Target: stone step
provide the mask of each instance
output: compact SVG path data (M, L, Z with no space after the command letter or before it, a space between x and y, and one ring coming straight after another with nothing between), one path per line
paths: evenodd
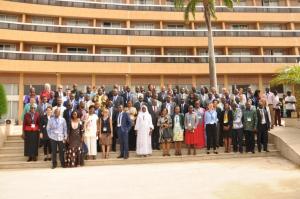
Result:
M206 155L208 154L189 155L164 157L162 156L137 157L131 157L127 160L114 158L107 159L103 159L91 160L85 161L85 166L95 166L114 165L137 164L161 163L179 162L190 161L200 161L218 159L244 158L265 157L280 156L279 150L272 150L268 153L265 152L252 154L252 153L243 154L237 153L228 153L212 154ZM51 162L39 161L35 162L15 161L4 161L0 163L0 169L19 169L42 168L51 168Z
M8 141L17 140L23 140L21 136L22 135L11 135L7 136L7 138Z
M17 139L15 140L8 140L4 141L4 147L20 147L24 145L24 141L22 139L18 140Z
M1 148L0 149L0 154L23 154L24 150L24 146L25 145L21 144L18 146L5 146ZM268 145L269 149L274 149L276 148L274 144L270 144ZM224 151L223 147L220 147L220 151ZM42 147L38 150L40 150L40 153L42 153ZM117 152L119 149L119 145L117 145ZM183 147L183 151L184 150L188 148ZM173 147L173 143L171 147L172 149ZM199 150L201 149L196 149Z

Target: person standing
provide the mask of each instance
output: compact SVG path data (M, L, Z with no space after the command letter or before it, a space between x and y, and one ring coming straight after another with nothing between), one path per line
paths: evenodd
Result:
M129 134L129 151L135 151L136 149L136 142L137 144L136 138L136 134L134 128L135 123L137 115L137 111L135 107L133 107L132 102L131 100L128 100L127 105L128 106L124 108L125 112L129 114L131 120L132 126L130 129Z
M291 93L291 91L287 91L287 96L285 98L285 106L287 118L291 118L292 111L293 113L296 109L296 105L295 107L296 101L295 95L294 97Z
M103 113L103 116L98 120L100 121L99 125L99 129L100 131L98 137L100 138L100 142L102 149L102 158L109 158L110 147L112 143L113 131L112 119L109 114L109 110L108 109L104 109L102 113Z
M218 154L216 147L217 140L216 139L217 121L218 123L217 113L215 109L213 107L213 103L209 103L208 105L208 109L205 113L205 125L207 141L206 146L207 144L207 154L210 154L210 148L213 148L215 154Z
M238 152L243 153L243 123L242 119L243 115L242 110L239 108L238 108L236 103L234 103L232 104L233 122L232 130L233 144L233 151L235 152L240 151Z
M271 92L269 88L266 88L265 91L266 92L265 95L266 100L267 104L267 105L269 108L271 118L270 119L270 125L272 126L270 126L273 130L274 125L275 113L275 108L274 110L275 106L274 101L275 97L273 93Z
M84 162L83 157L83 149L82 145L83 141L83 136L84 132L82 122L81 122L77 112L76 111L72 111L71 115L71 119L69 124L67 141L68 147L66 153L66 166L69 167L77 167L78 165L83 166Z
M274 99L273 103L275 114L274 121L275 119L274 124L275 126L280 125L278 126L282 126L281 123L281 104L278 94L278 93L275 89L274 94Z
M159 137L160 137L159 128L157 125L157 122L161 111L161 107L158 103L159 101L155 99L152 99L151 102L149 110L148 108L150 115L151 113L152 121L154 128L152 132L152 139L151 137L152 145L152 149L160 150Z
M205 109L201 107L200 106L201 103L200 100L198 100L195 102L195 106L194 111L196 114L198 122L195 132L195 147L200 149L204 147L205 145L204 125L204 119Z
M188 155L191 155L191 148L193 148L193 154L196 155L196 152L195 143L197 143L197 136L195 136L195 131L198 124L198 121L196 113L193 111L193 107L194 106L190 105L188 111L189 112L185 114L185 118L184 122L185 126L185 142L188 146Z
M228 102L225 102L224 107L224 109L221 114L220 120L220 124L223 137L224 145L225 149L225 153L230 153L231 149L232 136L231 129L232 131L233 117L232 110L230 110L230 106Z
M130 118L130 117L125 111L124 113L123 106L119 104L118 109L117 124L117 131L120 144L120 155L117 157L127 159L129 158L129 154L128 149L129 151L128 144L128 133L132 125Z
M257 127L257 140L258 152L261 152L262 146L263 144L263 150L267 152L269 152L267 146L268 148L268 132L270 129L271 124L270 123L269 115L266 109L267 108L263 106L263 102L261 100L259 103L259 106L257 110L257 116L258 120Z
M136 151L137 155L143 156L145 157L148 155L152 154L152 150L151 135L154 128L153 124L152 123L152 118L148 111L148 110L147 106L143 105L137 117L136 123L135 125L135 129L137 136L136 147Z
M36 107L33 103L30 107L30 111L28 112L24 115L23 128L23 132L22 136L24 140L24 156L28 156L28 162L33 161L37 161L39 142L40 133L39 132L40 128L39 121L40 123L40 118L39 113L35 111Z
M163 156L170 156L170 151L169 153L170 147L170 143L172 140L173 135L172 134L172 120L168 112L167 108L162 108L160 115L160 116L158 119L157 125L160 129L159 130L160 134L160 138L159 140L162 146L163 152Z
M243 117L243 123L245 139L246 151L246 153L250 152L255 153L255 139L254 132L256 132L257 124L257 116L256 109L251 107L253 106L252 105L251 100L248 100L248 102L246 102L246 109L244 110Z
M65 143L67 138L67 127L66 122L64 118L60 117L60 109L55 109L54 113L54 117L51 117L47 125L47 132L50 139L52 151L52 169L55 169L57 166L57 146L59 150L59 156L61 164L61 167L65 168L64 148Z
M181 148L182 143L184 140L184 114L180 113L180 106L176 105L178 106L175 106L174 114L172 118L173 130L173 139L175 147L175 156L179 156L182 155Z
M44 152L44 161L51 160L51 144L50 139L47 133L47 126L48 122L50 119L52 115L52 107L50 106L49 105L46 109L45 115L41 116L40 122L40 126L42 135L43 148Z
M96 159L97 151L97 132L99 132L98 117L95 113L95 109L94 105L91 105L89 108L89 113L84 123L84 132L85 130L84 137L84 141L87 146L88 150L88 153L86 159Z

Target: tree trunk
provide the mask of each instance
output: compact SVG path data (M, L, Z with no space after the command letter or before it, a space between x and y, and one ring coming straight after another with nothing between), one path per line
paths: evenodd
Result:
M217 83L216 67L215 60L214 46L213 37L211 23L211 17L208 6L204 5L204 12L205 20L208 31L208 46L209 64L209 70L210 84L211 88L214 87L218 92Z

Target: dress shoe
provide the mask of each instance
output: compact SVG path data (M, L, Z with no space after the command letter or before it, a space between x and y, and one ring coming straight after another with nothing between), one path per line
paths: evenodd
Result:
M255 154L255 151L252 151L253 154Z
M118 159L123 158L124 158L124 157L120 155L120 156L117 157Z
M27 161L27 162L31 162L32 160L32 158L30 156Z
M37 161L37 157L33 157L32 160L33 161Z
M216 151L214 151L214 154L218 154L218 152Z
M54 169L58 166L56 165L52 165L52 167L50 168Z
M271 152L268 150L263 150L266 152Z
M45 156L44 161L47 161L49 159L46 157Z
M124 156L124 159L128 159L129 157L128 156Z

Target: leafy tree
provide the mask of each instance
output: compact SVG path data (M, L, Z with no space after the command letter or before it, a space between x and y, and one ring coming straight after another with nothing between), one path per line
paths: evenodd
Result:
M1 116L7 113L7 100L5 90L3 85L1 83L0 86L0 119L1 117Z

